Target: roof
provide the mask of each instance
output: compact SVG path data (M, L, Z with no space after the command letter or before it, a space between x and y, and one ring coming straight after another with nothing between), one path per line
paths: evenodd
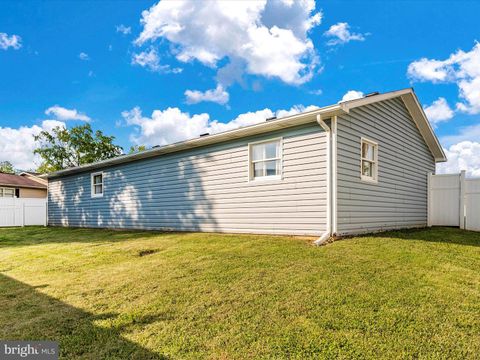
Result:
M436 162L446 161L446 156L412 88L399 90L380 94L375 94L361 98L347 101L306 112L232 130L201 137L154 148L133 154L125 155L93 163L58 171L47 175L47 179L91 170L153 157L166 154L246 137L304 124L309 123L316 120L317 115L326 118L347 113L352 109L370 104L395 98L401 98L405 104L432 154Z
M23 176L27 175L36 176L40 176L41 174L41 173L30 171L23 171L18 175Z
M4 173L0 173L0 186L8 186L15 187L28 188L47 189L46 185L39 182L23 176L11 174Z

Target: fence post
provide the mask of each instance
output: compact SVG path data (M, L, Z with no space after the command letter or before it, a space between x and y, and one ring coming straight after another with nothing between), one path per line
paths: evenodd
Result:
M465 215L466 217L465 210L465 183L466 171L462 170L460 174L460 212L459 210L460 216L459 222L460 224L460 229L465 229Z
M48 224L48 198L45 202L45 217L44 226L46 227Z
M25 201L22 201L22 227L26 226L25 225Z
M432 172L429 172L427 178L427 226L430 227L432 226L432 218L431 214L432 208Z

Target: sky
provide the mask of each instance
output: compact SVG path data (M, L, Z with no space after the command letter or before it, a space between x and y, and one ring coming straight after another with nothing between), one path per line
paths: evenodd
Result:
M271 116L283 116L335 103L376 91L385 92L413 86L450 161L436 166L439 172L457 172L465 168L470 176L480 176L480 52L479 1L316 1L312 0L240 1L49 1L4 1L0 3L0 161L9 160L19 169L35 169L41 161L32 154L36 146L33 135L57 126L69 127L89 122L93 128L115 136L115 142L127 151L131 145L161 145L260 122Z

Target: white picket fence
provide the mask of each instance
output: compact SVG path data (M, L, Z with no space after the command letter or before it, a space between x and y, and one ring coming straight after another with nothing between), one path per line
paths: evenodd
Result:
M428 195L428 226L457 226L463 229L480 231L480 178L476 179L466 179L464 171L459 174L447 174L435 175L429 174L428 179L429 188Z
M47 200L38 198L0 198L0 227L24 226L35 225L40 225L47 226Z

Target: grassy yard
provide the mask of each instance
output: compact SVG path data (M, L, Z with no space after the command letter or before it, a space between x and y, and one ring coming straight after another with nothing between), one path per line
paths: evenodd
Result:
M0 339L50 339L59 341L63 358L111 359L186 358L192 359L311 358L474 358L480 354L480 234L447 228L393 232L338 241L325 247L313 247L310 240L286 237L184 233L118 232L103 230L41 228L0 229Z

